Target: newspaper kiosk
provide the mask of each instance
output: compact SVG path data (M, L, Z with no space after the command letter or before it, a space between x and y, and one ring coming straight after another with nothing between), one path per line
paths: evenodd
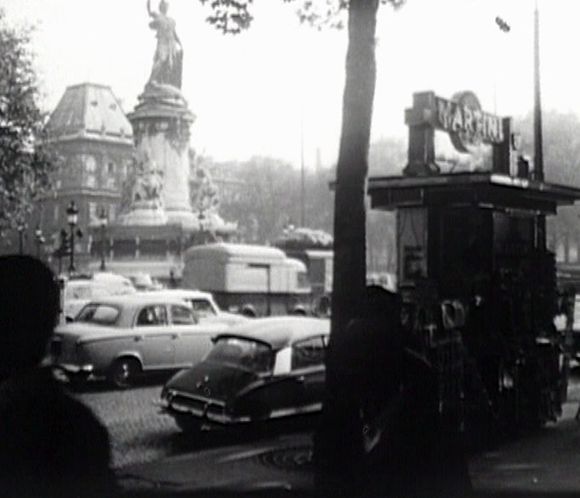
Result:
M440 410L443 420L461 429L482 433L490 429L510 432L527 427L536 427L559 416L566 393L567 373L564 339L552 324L556 309L555 256L546 249L545 216L555 214L559 205L571 204L580 197L580 189L546 183L538 177L516 150L517 139L510 129L510 120L482 112L474 93L464 92L447 101L431 92L414 94L413 108L406 110L406 122L409 127L409 158L402 176L370 179L368 189L373 209L396 211L399 290L404 300L407 331L438 367L440 379ZM441 138L449 140L457 157L437 150Z

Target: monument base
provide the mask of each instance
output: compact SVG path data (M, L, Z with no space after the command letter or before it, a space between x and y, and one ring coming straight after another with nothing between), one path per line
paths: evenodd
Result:
M159 210L157 211L153 211L149 209L134 209L129 212L119 215L117 222L118 225L127 226L153 226L166 225L169 220L167 214L163 211Z
M156 225L142 225L114 224L107 227L104 241L99 227L90 227L89 232L91 243L91 262L88 269L97 270L104 259L106 270L129 276L139 273L146 273L165 284L174 279L180 280L182 270L182 252L189 244L189 238L180 225L164 223ZM128 220L127 216L124 221Z
M101 226L89 226L89 241L91 259L88 265L89 271L99 271L104 260L106 270L127 276L145 273L166 285L176 285L180 283L183 270L182 256L186 249L192 245L216 240L229 241L237 230L236 224L223 222L219 226L205 227L200 226L198 213L176 213L184 217L172 222L168 212L168 222L157 224L126 224L131 219L138 219L136 211L132 211L121 220L107 227L104 236ZM151 221L150 217L146 220Z

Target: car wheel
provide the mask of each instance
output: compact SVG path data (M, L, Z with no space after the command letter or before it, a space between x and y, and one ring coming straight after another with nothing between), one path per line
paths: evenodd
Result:
M181 430L183 432L188 434L193 433L199 432L201 428L201 421L190 415L180 414L176 414L174 417L177 425Z
M114 386L121 389L125 389L133 385L136 377L141 372L141 367L138 361L132 358L120 358L114 362L111 368L109 379Z

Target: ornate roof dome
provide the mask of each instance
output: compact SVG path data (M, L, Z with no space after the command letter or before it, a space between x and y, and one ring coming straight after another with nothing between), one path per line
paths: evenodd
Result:
M51 140L64 141L62 140L84 139L121 143L122 144L133 145L132 128L118 100L109 86L90 83L83 83L68 87L51 115L47 124L47 128Z

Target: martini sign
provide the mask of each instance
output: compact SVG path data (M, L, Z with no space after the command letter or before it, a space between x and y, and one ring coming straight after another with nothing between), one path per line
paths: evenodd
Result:
M477 146L482 143L497 144L504 142L501 118L482 111L479 101L473 92L458 93L451 101L435 96L437 126L448 132L455 148L461 152L469 152L470 147Z
M444 131L448 133L455 148L459 151L465 153L482 144L498 145L504 142L505 138L501 117L483 111L476 95L469 90L455 94L451 100L437 96L432 92L422 92L414 95L414 106L406 111L406 123L412 127L423 127L427 125L432 128Z

